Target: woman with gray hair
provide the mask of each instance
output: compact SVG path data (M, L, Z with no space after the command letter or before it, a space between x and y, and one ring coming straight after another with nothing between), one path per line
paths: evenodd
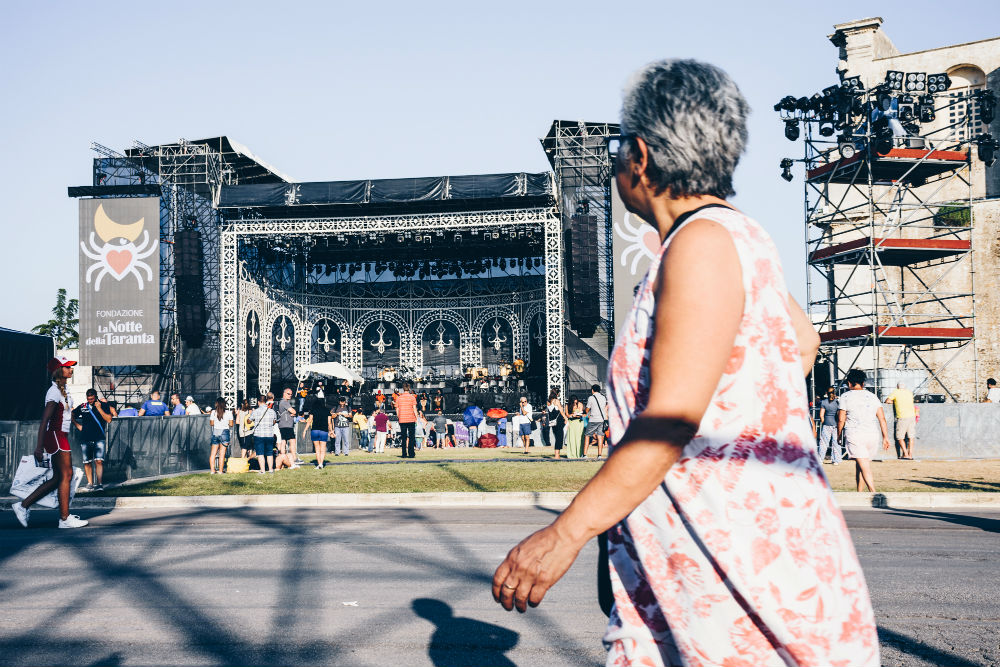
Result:
M606 532L609 544L610 622L604 641L609 650L607 665L879 665L878 645L870 599L851 539L816 456L804 378L812 367L819 340L808 318L788 294L776 248L761 226L725 201L733 194L732 175L745 146L748 105L729 76L714 66L687 60L656 61L635 74L626 90L622 114L622 146L616 161L616 185L627 208L657 228L662 245L638 291L608 364L608 404L612 449L605 465L552 524L514 547L493 576L493 595L507 609L538 605L590 538Z

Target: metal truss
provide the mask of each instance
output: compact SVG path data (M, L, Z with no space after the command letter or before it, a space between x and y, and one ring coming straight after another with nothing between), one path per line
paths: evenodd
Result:
M608 356L614 344L614 290L613 223L611 213L611 194L612 162L608 147L609 140L621 134L618 124L577 121L555 121L547 136L540 141L553 167L563 220L563 227L567 229L579 203L587 202L598 219L598 238L593 240L597 245L598 265L598 291L602 323L608 335Z
M882 156L872 149L875 139L867 129L847 136L859 154L853 161L840 155L846 137L821 137L810 122L805 123L805 178L804 190L807 262L807 298L809 310L823 338L819 356L829 364L831 382L837 382L852 366L868 369L879 392L896 372L913 368L926 372L926 379L915 389L917 393L939 391L953 400L973 396L979 379L974 339L968 332L975 328L973 252L973 149L965 126L971 118L949 126L947 109L967 97L952 92L935 94L937 121L919 125L922 135L895 138L893 151ZM943 373L963 352L973 355L974 377L954 381ZM862 93L865 106L875 99L877 91ZM870 364L863 358L870 353Z
M514 335L514 354L528 349L529 323L518 317L513 296L505 303L487 304L492 298L502 300L502 296L479 298L468 308L456 307L454 299L418 299L425 311L405 319L394 309L403 305L385 297L385 303L356 303L347 312L335 306L337 297L305 292L293 294L258 284L258 278L240 267L241 243L265 236L285 241L342 234L395 233L444 230L457 231L472 229L503 231L526 226L542 226L544 233L544 292L546 320L547 381L549 388L563 388L564 380L562 277L562 235L557 209L550 207L494 211L298 219L258 219L227 221L222 225L220 237L221 313L221 335L220 374L223 397L235 401L237 389L246 385L246 354L239 354L247 334L242 330L251 311L260 319L260 382L270 381L270 339L265 343L263 332L270 334L278 297L296 332L296 374L310 361L312 328L323 317L335 321L341 329L341 357L344 364L360 372L362 368L361 336L367 324L380 319L396 324L402 344L401 364L417 370L423 366L420 323L444 319L458 325L464 348L461 358L467 361L481 359L481 344L476 337L475 322L486 319L485 311L508 320ZM532 300L521 297L521 308L530 308Z

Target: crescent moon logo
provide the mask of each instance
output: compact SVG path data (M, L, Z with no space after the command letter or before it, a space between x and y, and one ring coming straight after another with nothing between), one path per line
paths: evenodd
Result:
M140 218L138 221L128 224L119 224L110 219L103 209L103 204L99 204L94 216L94 227L97 234L103 241L107 242L114 238L123 238L133 242L141 233L144 225L144 218Z

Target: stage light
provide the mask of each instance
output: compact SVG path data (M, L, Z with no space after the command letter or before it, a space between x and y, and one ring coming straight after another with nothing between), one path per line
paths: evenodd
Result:
M504 258L500 258L498 263L498 267L502 270L506 270L507 266L506 260Z
M996 95L991 90L977 90L973 93L975 98L978 102L980 119L984 124L988 124L992 123L995 117L995 109L997 101Z
M891 109L893 100L896 98L889 93L887 90L882 90L877 93L876 99L878 106L882 111L886 112Z
M789 158L783 158L780 162L779 166L782 170L781 177L788 182L790 182L793 180L793 176L791 172L791 168L793 164L793 160Z
M877 154L882 155L888 154L892 149L894 144L892 131L888 124L888 120L884 115L872 123L872 146Z
M948 90L952 83L950 77L945 73L939 73L937 74L932 74L927 77L928 85L928 91L932 93L942 92Z
M834 135L834 128L832 122L828 120L825 120L820 123L819 130L819 134L824 137L828 137Z
M796 141L800 135L800 130L798 121L794 119L787 119L785 122L784 136L791 141Z
M919 109L920 122L925 123L929 123L934 121L936 117L935 113L933 97L925 96L921 101Z
M927 82L927 77L926 73L920 72L911 72L906 74L905 83L905 91L912 92L921 93L926 90Z
M984 163L986 167L992 167L996 160L996 154L1000 147L1000 142L989 134L980 134L975 140L977 146L979 159Z
M397 237L397 242L401 243L404 241L404 237L403 234L398 234Z
M853 76L851 77L845 77L842 82L841 87L849 92L860 91L865 89L859 76Z
M774 105L774 111L781 111L794 112L796 109L796 97L789 95L782 98L779 102Z
M838 147L840 154L843 159L851 159L856 155L857 151L853 138L850 133L845 132L838 139Z
M461 243L462 241L462 236L459 232L454 234L454 239L453 239L455 243Z
M903 90L904 78L904 73L901 71L895 71L891 70L887 72L885 79L885 83L890 90Z
M900 106L898 114L900 122L903 123L912 122L914 119L914 115L913 110L911 106Z

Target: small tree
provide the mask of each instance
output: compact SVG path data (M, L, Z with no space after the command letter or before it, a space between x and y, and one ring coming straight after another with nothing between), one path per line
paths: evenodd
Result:
M65 288L60 288L57 293L56 305L52 309L53 318L42 324L33 327L31 331L38 334L51 337L55 340L57 349L66 349L78 347L78 312L79 306L78 299L67 299L67 292Z

